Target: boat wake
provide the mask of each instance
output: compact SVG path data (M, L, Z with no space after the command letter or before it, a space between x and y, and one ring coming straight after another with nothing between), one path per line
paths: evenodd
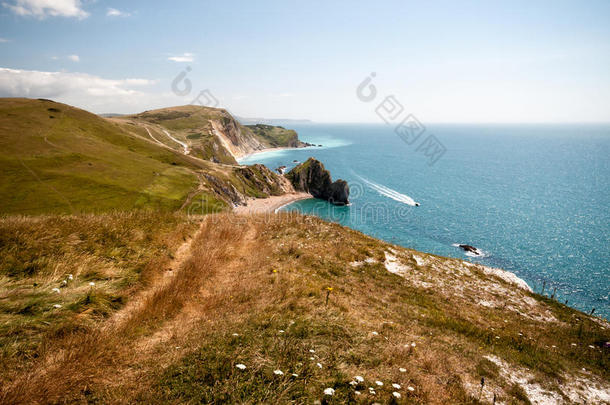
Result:
M419 206L419 203L418 203L410 197L397 191L382 185L375 183L360 176L356 176L359 178L367 185L371 188L376 191L380 194L384 196L405 204L413 206Z

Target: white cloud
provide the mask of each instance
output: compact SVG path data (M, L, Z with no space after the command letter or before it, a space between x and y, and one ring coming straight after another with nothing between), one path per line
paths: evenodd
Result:
M9 39L3 38L0 37L0 43L5 43L12 42Z
M186 104L190 99L179 98L170 93L155 93L143 91L143 88L156 84L156 81L140 78L114 79L107 79L97 76L84 73L50 72L0 68L0 97L49 98L96 112L137 112L152 108L171 105Z
M184 53L181 55L168 57L168 60L176 62L193 62L194 60L194 54L192 53Z
M59 56L54 55L50 57L50 59L55 60L65 59L69 60L73 62L80 62L80 58L79 55L73 54L72 55L62 56L61 57Z
M131 13L121 11L117 9L113 8L108 8L107 10L107 14L105 15L112 17L127 17L131 15Z
M89 13L83 10L81 4L81 0L14 0L10 2L4 2L2 3L4 7L9 9L19 16L32 16L41 19L50 16L54 17L58 16L63 17L75 17L81 19L88 17Z

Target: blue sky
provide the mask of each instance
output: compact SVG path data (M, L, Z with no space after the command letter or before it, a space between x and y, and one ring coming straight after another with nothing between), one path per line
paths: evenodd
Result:
M243 117L306 118L317 121L380 122L374 110L378 102L364 103L356 97L356 87L373 71L380 100L391 94L410 113L427 122L610 122L610 1L515 1L497 2L317 1L301 2L264 1L222 2L200 1L162 2L140 1L0 0L0 96L49 97L97 112L137 112L151 108L190 103L199 92L208 89L222 106ZM181 97L172 92L171 81L188 67L192 91Z

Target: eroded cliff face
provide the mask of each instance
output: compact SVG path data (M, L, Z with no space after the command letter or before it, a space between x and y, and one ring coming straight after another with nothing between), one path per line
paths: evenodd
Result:
M224 147L236 158L267 148L267 146L248 129L243 127L231 116L227 116L219 119L211 119L210 123L213 129L213 133L221 142Z
M254 165L233 167L229 174L218 171L202 173L204 186L205 189L211 192L220 200L224 201L230 206L245 205L248 198L265 198L271 196L281 195L295 191L291 183L285 177L275 173L262 164L256 164Z
M349 202L349 187L346 181L340 179L333 182L329 172L320 161L310 157L307 161L297 166L285 175L296 190L310 193L316 198L324 199L335 205L347 205Z
M162 146L180 151L194 157L214 162L235 165L239 157L268 148L277 147L302 147L311 145L298 140L298 136L295 131L281 127L261 124L246 126L240 124L227 110L200 106L188 105L148 111L130 116L114 117L113 121L128 125L132 128L141 127L140 135Z

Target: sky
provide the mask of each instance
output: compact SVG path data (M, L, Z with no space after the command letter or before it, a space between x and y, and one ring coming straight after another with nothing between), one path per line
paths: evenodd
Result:
M42 97L64 102L98 113L133 113L155 108L192 103L226 108L239 117L309 119L319 122L383 122L380 112L412 114L422 122L515 123L546 122L610 122L610 1L370 1L182 1L178 2L78 0L0 0L0 97ZM375 92L373 100L361 94Z

